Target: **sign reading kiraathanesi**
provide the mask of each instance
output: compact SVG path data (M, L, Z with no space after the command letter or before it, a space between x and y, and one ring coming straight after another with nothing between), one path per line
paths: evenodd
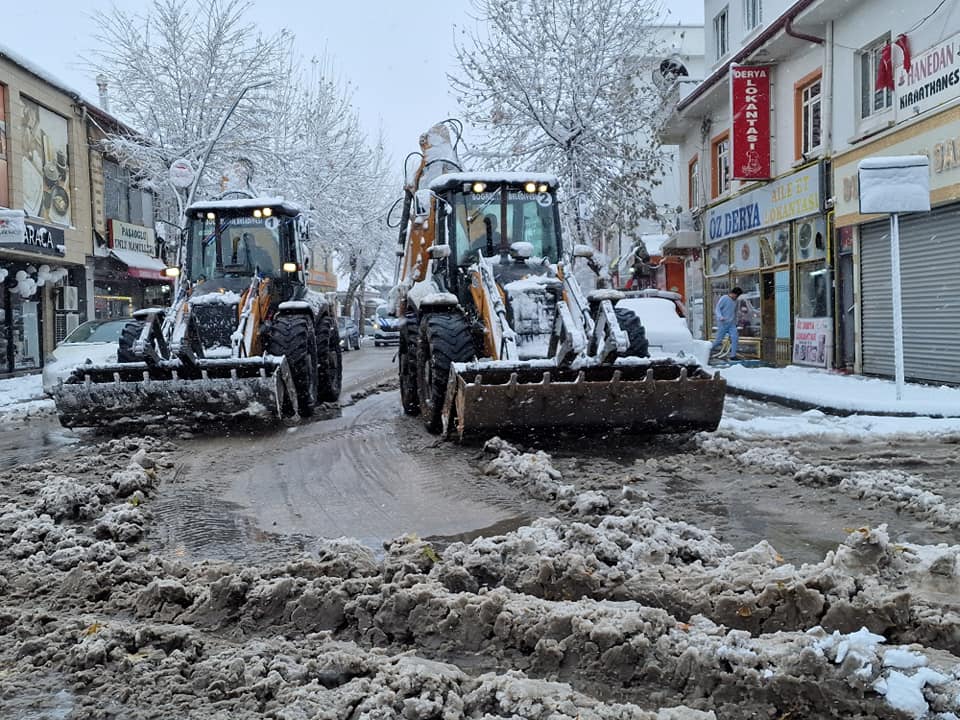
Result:
M770 178L770 138L770 66L731 65L731 98L732 118L731 141L731 177L738 180L764 180Z
M918 54L912 59L910 71L905 70L901 64L896 65L896 109L898 121L910 119L950 100L960 97L960 33L937 44Z

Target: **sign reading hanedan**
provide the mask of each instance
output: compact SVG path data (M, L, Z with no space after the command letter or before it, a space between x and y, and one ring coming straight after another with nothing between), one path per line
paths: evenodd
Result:
M895 82L896 96L895 107L898 121L910 119L950 100L960 97L960 33L935 45L912 58L910 71L906 71L902 66L898 64Z

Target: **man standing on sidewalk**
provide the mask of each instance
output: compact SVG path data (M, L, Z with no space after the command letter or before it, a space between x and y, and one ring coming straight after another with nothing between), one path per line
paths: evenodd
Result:
M744 291L739 287L734 287L726 294L720 297L715 308L715 316L717 327L716 337L711 350L711 355L717 352L727 334L730 338L730 349L729 360L737 360L738 335L737 326L737 301Z

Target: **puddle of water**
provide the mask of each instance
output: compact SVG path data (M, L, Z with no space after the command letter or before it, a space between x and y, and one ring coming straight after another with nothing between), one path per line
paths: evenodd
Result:
M458 542L469 543L480 537L493 537L512 532L531 522L531 518L524 516L516 516L499 521L487 527L456 534L430 536L422 539L432 543L441 549Z
M71 446L78 444L82 440L77 434L61 426L54 418L36 427L24 428L16 428L0 432L0 468L7 469L57 456L71 450Z
M37 678L37 685L21 692L17 692L16 697L0 699L0 710L5 718L17 718L17 720L67 720L75 709L74 696L66 689L53 690L49 685L63 685L62 678L55 681L51 678Z

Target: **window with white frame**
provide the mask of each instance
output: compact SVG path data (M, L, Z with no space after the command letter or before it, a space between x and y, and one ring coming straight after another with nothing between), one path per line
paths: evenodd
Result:
M892 107L892 90L885 88L877 89L877 77L883 50L890 41L888 36L876 41L857 53L860 99L859 118L864 120L885 112Z
M728 36L729 16L728 7L724 7L715 17L713 21L714 33L714 38L716 53L716 61L727 55L729 48L729 34Z
M714 171L713 175L714 183L714 191L713 196L716 197L721 195L729 190L730 184L730 146L729 135L725 135L722 139L717 140L713 145L713 151Z
M821 90L822 86L821 77L800 88L801 142L800 151L804 156L820 148L822 123L821 114Z
M744 21L745 31L748 33L758 27L762 22L762 0L743 0Z

